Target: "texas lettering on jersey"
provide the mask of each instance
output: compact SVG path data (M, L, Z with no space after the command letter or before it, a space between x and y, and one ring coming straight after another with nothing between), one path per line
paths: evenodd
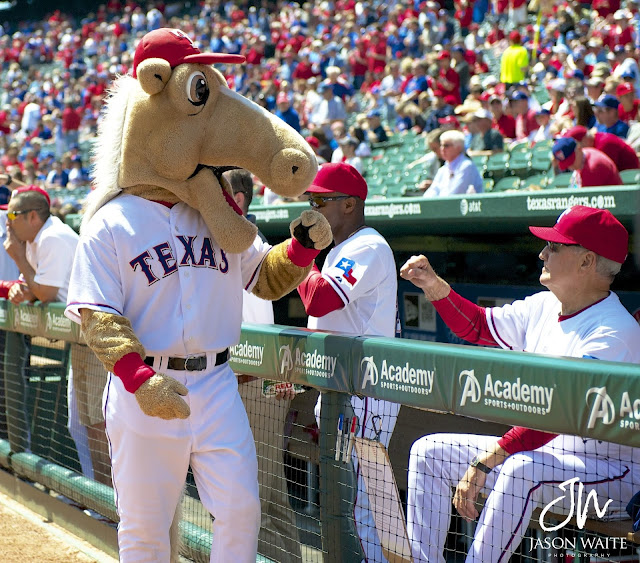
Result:
M189 236L177 235L177 240L182 244L182 257L177 259L169 242L165 241L146 250L133 259L129 263L134 272L138 271L145 275L149 286L177 271L179 267L189 267L206 268L218 270L223 274L227 273L229 265L224 251L220 249L219 262L216 258L216 253L210 237L202 237L202 242L198 241L199 236Z

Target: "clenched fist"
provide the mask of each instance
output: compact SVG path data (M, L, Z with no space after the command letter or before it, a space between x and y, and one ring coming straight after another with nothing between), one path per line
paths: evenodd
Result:
M321 250L330 245L333 240L333 236L330 225L324 216L313 210L304 210L300 217L291 222L290 227L291 235L295 238L306 248L310 249Z

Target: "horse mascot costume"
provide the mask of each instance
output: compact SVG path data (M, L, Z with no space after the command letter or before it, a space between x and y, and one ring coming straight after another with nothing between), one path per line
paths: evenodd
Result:
M86 342L109 372L103 398L106 428L111 450L112 476L119 518L118 539L121 562L176 562L178 512L187 471L191 464L202 503L214 518L211 562L255 563L260 522L256 453L250 428L228 360L229 347L239 342L243 288L271 301L289 293L305 278L317 253L333 240L328 222L319 214L309 209L291 223L292 238L272 248L256 236L258 229L242 216L221 173L232 167L246 168L282 197L302 195L318 171L315 155L299 134L276 117L231 90L213 63L240 64L244 57L200 52L182 31L162 28L144 35L136 49L132 74L115 79L98 133L94 170L95 189L88 203L73 268L66 314L80 324Z

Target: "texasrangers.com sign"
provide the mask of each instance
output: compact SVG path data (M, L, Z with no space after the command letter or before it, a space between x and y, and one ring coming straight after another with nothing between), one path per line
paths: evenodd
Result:
M482 383L475 374L475 370L462 370L459 374L459 382L461 391L459 404L460 408L470 404L481 404L485 406L540 415L547 415L551 410L554 394L554 388L541 385L523 383L520 377L516 377L515 381L493 377L490 373L486 374Z

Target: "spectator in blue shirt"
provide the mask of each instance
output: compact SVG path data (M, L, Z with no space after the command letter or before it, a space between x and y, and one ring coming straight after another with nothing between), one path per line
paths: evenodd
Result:
M610 133L626 139L629 129L629 125L619 119L619 114L618 110L619 102L615 96L607 94L594 103L594 111L597 121L596 130L600 132Z
M476 166L464 152L465 135L460 131L456 130L450 130L444 132L440 137L440 151L445 163L438 171L431 185L424 194L424 197L436 197L470 193L482 193L484 189L482 177Z
M276 102L277 108L275 112L275 115L284 121L298 132L300 132L300 122L298 113L291 106L291 100L289 95L285 92L280 92L277 97Z

